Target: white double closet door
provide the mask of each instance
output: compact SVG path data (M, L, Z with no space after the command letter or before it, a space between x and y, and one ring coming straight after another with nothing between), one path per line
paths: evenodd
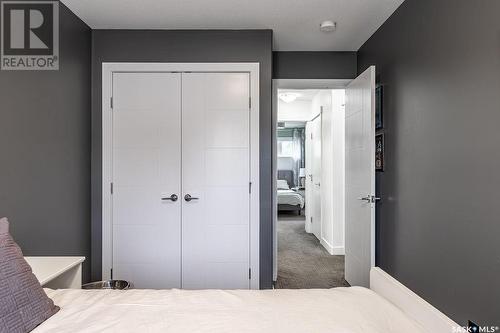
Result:
M127 73L114 73L112 85L113 103L112 119L113 125L112 173L113 183L112 206L112 278L131 281L136 288L185 288L190 289L213 288L249 288L249 217L250 203L249 186L250 172L249 73Z

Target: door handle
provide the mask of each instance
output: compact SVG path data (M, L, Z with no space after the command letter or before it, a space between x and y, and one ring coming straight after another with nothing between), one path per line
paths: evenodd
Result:
M193 197L189 194L186 194L184 197L185 201L188 202L192 201L193 200L199 200L199 198L197 197Z
M369 203L371 203L372 202L371 195L368 195L365 197L358 198L358 200L365 201Z
M320 186L322 185L318 182L319 183L315 183L316 186Z
M371 195L367 195L366 197L358 198L358 200L367 201L369 203L375 203L377 201L381 200L381 198Z
M175 194L173 194L169 197L164 197L160 200L165 201L169 200L174 202L178 200L178 196Z

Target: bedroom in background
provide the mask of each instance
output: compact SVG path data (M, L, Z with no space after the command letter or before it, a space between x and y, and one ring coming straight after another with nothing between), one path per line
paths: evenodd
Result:
M337 147L343 145L344 89L278 89L277 94L276 162L277 260L277 267L275 279L277 288L326 288L348 285L344 279L343 184L339 179L343 177L343 150Z

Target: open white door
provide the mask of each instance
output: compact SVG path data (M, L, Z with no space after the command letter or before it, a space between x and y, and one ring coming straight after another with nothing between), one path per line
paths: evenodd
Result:
M369 287L369 278L370 268L375 265L375 164L375 120L375 67L371 66L364 72L349 84L346 90L345 125L346 144L345 155L346 159L345 178L346 197L345 224L345 278L351 285Z

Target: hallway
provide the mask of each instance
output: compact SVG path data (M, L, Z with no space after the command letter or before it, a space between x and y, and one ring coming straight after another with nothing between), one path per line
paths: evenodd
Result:
M277 289L295 289L328 288L350 286L344 279L344 256L333 256L328 253L313 234L306 233L304 227L304 216L284 215L278 216L278 274L276 286Z

